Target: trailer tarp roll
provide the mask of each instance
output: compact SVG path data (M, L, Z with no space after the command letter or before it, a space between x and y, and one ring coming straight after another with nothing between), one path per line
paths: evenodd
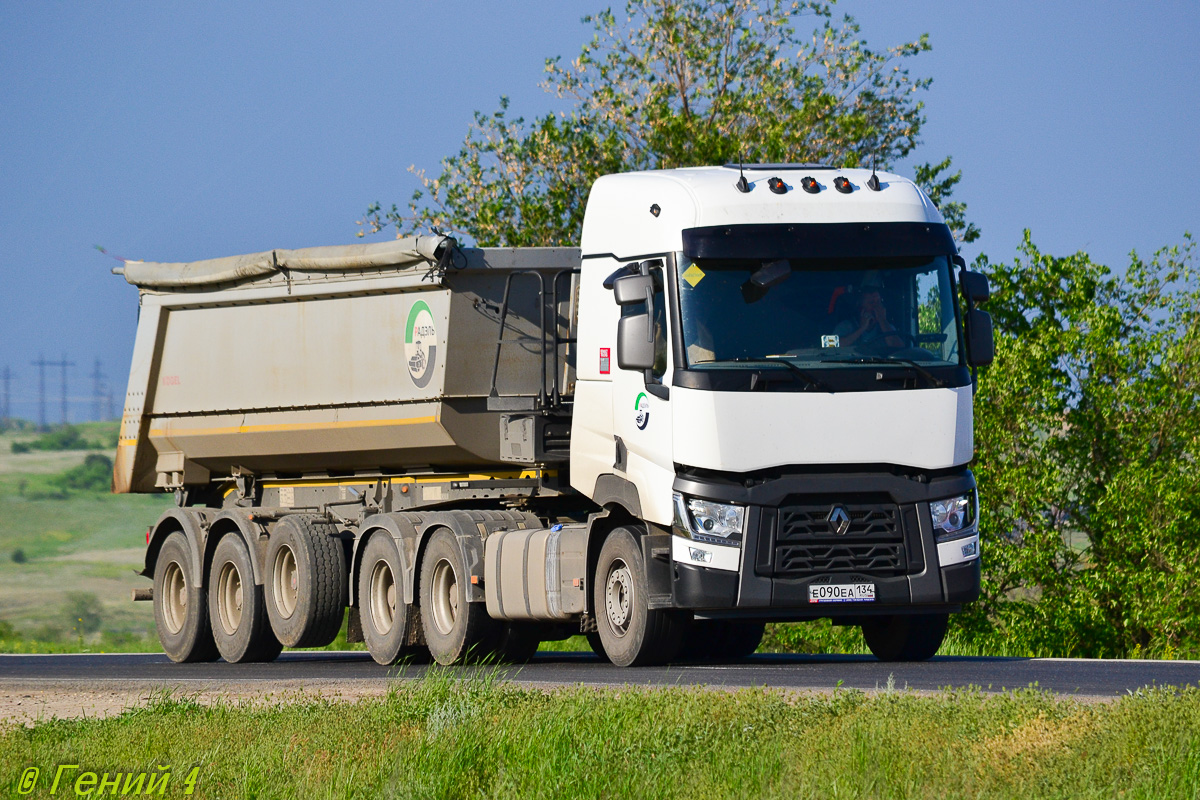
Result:
M184 263L162 263L138 261L126 262L123 273L127 282L144 288L157 289L182 288L229 283L269 275L283 269L291 270L330 271L364 269L415 264L436 263L438 247L448 236L418 236L379 243L318 247L289 250L278 250Z

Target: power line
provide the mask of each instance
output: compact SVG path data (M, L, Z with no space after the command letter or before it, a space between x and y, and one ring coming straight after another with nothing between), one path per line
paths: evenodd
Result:
M0 410L0 422L7 422L10 418L11 409L10 400L10 383L12 378L12 374L9 367L5 366L1 376L3 383L3 404Z
M94 362L94 368L90 376L93 381L93 408L92 419L99 420L105 419L103 415L104 409L104 402L106 398L106 394L111 395L107 390L106 377L101 370L101 361L97 358Z
M39 425L42 429L47 427L47 420L45 367L61 367L62 373L61 390L62 420L65 425L68 420L67 373L68 367L74 366L74 362L68 362L65 353L61 361L48 361L42 356L31 364L39 368Z
M62 381L61 385L62 393L61 397L62 417L62 422L65 426L69 421L67 383L67 370L69 366L74 366L74 362L68 362L64 353L62 360L59 364L62 370Z

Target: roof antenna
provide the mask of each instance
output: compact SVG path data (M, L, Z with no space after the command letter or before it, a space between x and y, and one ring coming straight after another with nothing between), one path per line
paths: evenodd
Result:
M751 188L744 175L744 159L742 155L739 156L739 179L735 185L738 191L744 193L748 193Z
M877 156L877 149L873 154L872 174L867 182L867 187L873 191L880 191L881 189L880 182L876 174Z

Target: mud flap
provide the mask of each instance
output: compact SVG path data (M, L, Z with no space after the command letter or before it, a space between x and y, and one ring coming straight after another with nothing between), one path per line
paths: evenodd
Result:
M670 534L647 534L641 539L648 592L648 608L653 609L671 608L674 606Z

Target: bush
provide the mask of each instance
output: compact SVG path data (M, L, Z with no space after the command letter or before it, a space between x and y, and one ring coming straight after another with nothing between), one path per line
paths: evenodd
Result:
M106 492L110 490L112 481L113 462L107 456L93 452L87 456L82 464L61 473L51 481L55 486L64 491L71 490L83 492Z
M67 596L67 606L68 618L73 626L80 635L99 631L103 621L103 607L99 599L93 592L70 592Z
M34 450L43 451L64 451L98 449L104 445L91 442L84 438L79 428L72 425L62 425L30 441L12 443L12 452L17 454L28 453Z
M27 557L22 548L15 548L11 554L11 560L17 564L23 564L27 562Z

